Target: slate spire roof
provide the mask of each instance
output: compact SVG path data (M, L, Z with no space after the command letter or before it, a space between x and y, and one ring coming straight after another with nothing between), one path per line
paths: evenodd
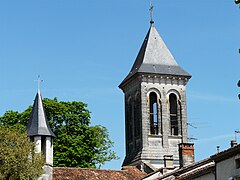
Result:
M43 105L42 100L40 93L40 90L38 90L38 91L35 98L29 122L27 128L27 134L30 136L46 136L55 137L54 133L52 131L49 126L45 113Z
M149 73L165 75L170 75L183 76L189 78L191 77L191 75L182 69L177 63L169 50L154 26L154 22L152 21L151 20L149 30L146 36L139 52L130 72L120 85L121 86L131 77L137 73Z

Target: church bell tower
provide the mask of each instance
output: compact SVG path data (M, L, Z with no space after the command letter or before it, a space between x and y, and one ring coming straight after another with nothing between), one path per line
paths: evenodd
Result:
M151 171L158 168L171 167L179 167L179 153L178 146L179 144L188 142L187 122L186 103L186 85L191 76L179 66L170 52L154 26L154 22L151 20L149 30L144 40L140 50L130 72L118 87L124 91L125 107L125 126L126 148L126 155L122 166L134 165L147 172Z

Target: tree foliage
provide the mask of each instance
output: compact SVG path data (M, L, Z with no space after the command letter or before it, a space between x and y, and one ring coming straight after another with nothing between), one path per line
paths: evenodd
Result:
M94 126L90 126L90 113L87 109L87 105L81 102L58 102L56 98L52 100L50 99L43 99L43 102L49 124L53 131L56 136L54 140L54 165L61 167L99 167L107 161L118 158L115 153L109 149L113 146L113 142L109 138L108 132L106 128L102 126L98 125ZM14 111L7 111L0 119L0 125L5 126L12 128L17 128L22 130L20 131L26 131L26 127L30 116L31 106L23 112L19 113Z
M17 131L15 131L7 129L0 128L0 179L34 179L40 176L43 172L42 167L44 164L43 155L42 157L40 153L35 153L34 148L35 148L35 144L34 143L30 143L28 140L27 134L20 133Z

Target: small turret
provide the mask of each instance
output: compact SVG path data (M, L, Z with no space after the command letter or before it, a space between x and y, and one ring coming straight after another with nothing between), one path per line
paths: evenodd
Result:
M38 153L42 153L44 155L45 159L45 166L43 167L46 173L42 176L44 180L44 178L50 180L52 179L52 175L53 157L53 139L55 136L51 129L50 128L46 117L40 93L40 90L38 90L34 102L31 114L27 128L27 133L29 137L31 142L36 142L36 147L35 151Z

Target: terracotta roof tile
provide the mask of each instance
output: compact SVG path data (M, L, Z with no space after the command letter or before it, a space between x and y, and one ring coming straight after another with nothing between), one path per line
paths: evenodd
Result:
M53 179L54 180L109 180L107 179L116 180L139 180L143 178L143 177L147 175L136 168L137 167L131 166L127 166L129 167L123 167L122 170L103 170L99 169L83 168L74 168L56 167L54 168Z

